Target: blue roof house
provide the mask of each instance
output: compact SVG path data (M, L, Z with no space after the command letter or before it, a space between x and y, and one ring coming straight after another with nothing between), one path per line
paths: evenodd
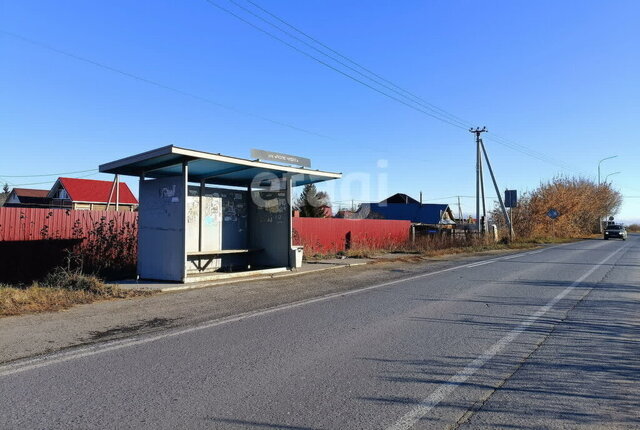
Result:
M455 223L453 214L448 204L423 204L407 195L406 194L398 193L378 203L365 203L361 205L356 214L356 218L367 219L408 220L416 224L425 224L447 228L455 228Z

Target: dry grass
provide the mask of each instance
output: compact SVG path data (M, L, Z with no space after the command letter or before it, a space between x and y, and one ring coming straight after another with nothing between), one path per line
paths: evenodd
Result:
M85 275L75 271L70 271L63 269L57 269L40 283L35 283L29 286L13 286L0 284L0 317L12 316L16 315L64 310L78 304L92 303L96 301L143 296L149 296L151 292L131 291L121 289L112 285L105 284L94 276Z
M429 257L453 254L471 253L495 250L518 249L532 248L540 244L538 242L520 241L508 243L507 239L497 242L493 241L488 237L483 237L470 234L468 235L444 236L425 236L416 238L415 243L407 245L406 251L413 251Z
M406 246L402 248L389 250L385 249L379 249L361 248L348 250L337 255L343 255L350 258L375 258L381 255L391 253L396 254L413 254L413 258L405 255L398 259L403 261L408 260L420 260L425 257L438 257L448 255L464 254L500 250L511 250L536 248L541 244L547 242L515 242L510 244L500 243L492 243L462 246L464 245L441 247L415 246ZM333 255L327 255L323 256L314 256L314 259L319 259L335 257ZM385 258L385 262L394 260Z
M337 254L339 255L343 255L350 258L371 258L384 253L393 252L392 250L371 248L367 247L359 247L354 249L350 249Z
M543 243L548 243L543 241L518 241L507 243L506 241L496 242L472 236L467 238L463 237L456 238L436 237L426 237L416 240L414 248L418 250L421 255L428 257L438 257L448 255L465 254L501 250L508 250L529 249L534 248Z
M409 254L414 254L418 260L424 257L430 257L501 250L532 249L544 244L557 244L566 243L582 239L599 238L599 235L591 235L578 238L540 237L517 240L509 243L505 240L497 242L487 239L483 239L473 235L465 236L460 235L456 237L442 236L430 236L418 237L414 244L408 243L401 246L394 246L387 248L360 246L334 254L316 255L304 258L311 260L318 260L340 256L345 256L351 258L374 258L381 255L390 253Z
M500 250L508 250L529 249L538 247L539 245L532 243L513 243L509 244L499 243L492 243L494 244L479 245L445 248L440 249L426 250L422 252L423 255L429 257L437 257L441 256L471 253L475 253Z

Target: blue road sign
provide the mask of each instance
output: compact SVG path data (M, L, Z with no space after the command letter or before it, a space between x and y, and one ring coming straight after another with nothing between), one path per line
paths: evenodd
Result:
M555 219L561 214L555 209L551 209L547 212L547 216L551 218L551 219Z
M505 200L504 198L505 207L512 208L517 207L517 190L505 190Z

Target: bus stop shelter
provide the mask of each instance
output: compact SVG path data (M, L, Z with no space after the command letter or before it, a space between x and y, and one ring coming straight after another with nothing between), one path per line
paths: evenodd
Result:
M341 178L341 174L239 158L171 146L160 148L104 164L99 167L99 172L139 177L138 260L138 276L143 279L186 282L214 279L222 272L231 272L266 269L289 269L295 266L295 250L292 246L292 187Z

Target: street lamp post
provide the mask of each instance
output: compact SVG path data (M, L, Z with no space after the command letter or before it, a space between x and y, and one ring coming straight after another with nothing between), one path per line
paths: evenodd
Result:
M618 155L614 155L614 156L607 157L600 160L599 159L598 166L598 186L599 186L601 182L600 180L601 174L600 176L601 168L601 163L606 160L618 157ZM599 217L598 221L600 234L601 232L602 234L602 219Z
M610 176L615 175L621 173L620 171L616 171L618 172L614 172L607 175L605 177L604 183L607 183L607 178Z
M607 175L606 175L604 180L604 184L607 184L607 180L609 176L615 175L620 173L622 172L619 171L611 173ZM601 229L602 227L602 222L600 221Z
M602 162L606 160L618 157L618 155L614 155L614 156L607 157L602 159L598 162L598 185L601 183L600 178L601 177L600 172L601 171L600 168Z

